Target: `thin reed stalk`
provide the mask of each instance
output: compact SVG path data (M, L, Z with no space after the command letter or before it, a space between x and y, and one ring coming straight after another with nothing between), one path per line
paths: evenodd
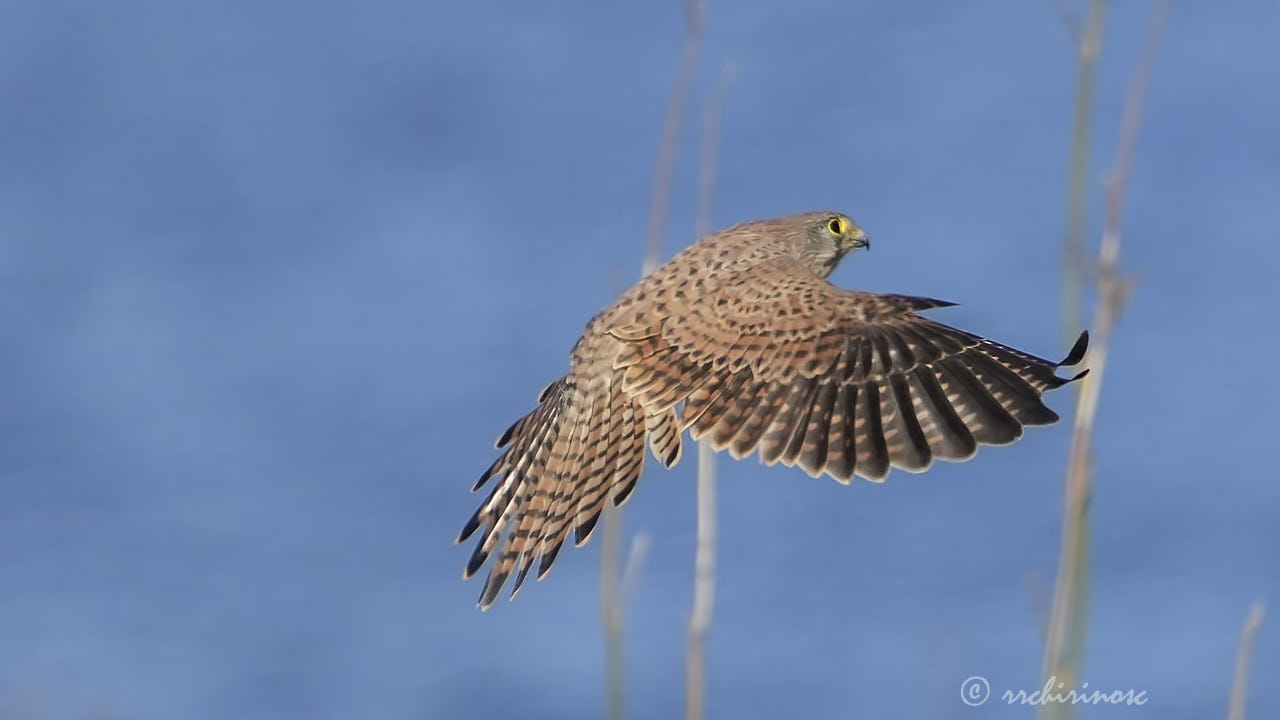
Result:
M601 581L600 585L601 621L605 645L606 715L610 720L622 720L625 716L625 642L624 633L626 600L638 574L637 565L648 544L641 535L632 544L631 562L620 572L622 510L607 503L602 520L604 537L601 560ZM648 229L641 275L645 276L658 266L667 219L676 149L688 93L701 46L703 6L697 0L686 0L684 4L687 34L668 105L658 151Z
M1092 494L1092 456L1095 422L1112 334L1132 284L1118 272L1123 214L1142 112L1160 38L1163 34L1170 6L1169 0L1158 0L1153 10L1139 60L1126 95L1117 154L1107 183L1105 221L1095 279L1099 299L1091 332L1092 343L1085 365L1091 370L1079 390L1066 478L1063 532L1053 603L1047 628L1043 678L1053 678L1067 688L1076 687L1083 661L1083 651L1087 633L1090 543L1090 510ZM1051 702L1040 709L1041 718L1063 718L1072 716L1073 705Z
M705 717L706 677L705 638L712 620L714 605L716 551L716 491L717 475L714 450L708 438L699 442L697 476L697 532L693 602L688 628L686 659L686 720L700 720ZM733 64L726 64L704 106L695 235L700 238L709 233L712 198L714 192L719 140L719 117L724 95L734 75Z

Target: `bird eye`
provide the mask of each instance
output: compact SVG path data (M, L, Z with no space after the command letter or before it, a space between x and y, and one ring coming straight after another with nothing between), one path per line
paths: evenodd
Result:
M841 235L844 233L845 225L844 221L840 218L832 218L828 224L828 228L831 233L835 235Z

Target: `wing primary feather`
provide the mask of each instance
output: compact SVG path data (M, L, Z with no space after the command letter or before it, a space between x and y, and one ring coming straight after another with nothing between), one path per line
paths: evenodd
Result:
M1076 365L1083 360L1088 348L1089 342L1089 334L1086 329L1079 336L1066 357L1056 365L1060 367Z
M1021 425L1040 425L1049 424L1058 420L1058 415L1045 406L1040 399L1040 392L1025 379L976 347L958 356L976 373L982 373L979 378L992 394L1014 417Z
M949 403L961 405L966 412L962 413L963 420L978 442L990 445L1001 445L1011 443L1022 435L1022 425L990 392L986 387L959 358L952 357L941 360L936 368L947 385Z
M710 434L713 445L717 450L724 449L743 426L755 408L760 394L765 388L766 384L757 382L739 392L726 412L711 430Z
M827 471L838 481L844 484L850 483L856 470L856 435L854 426L857 409L858 386L842 382L839 388L828 441L828 456Z
M611 497L611 501L615 507L622 505L629 497L641 476L644 460L644 445L643 420L636 416L631 449L628 455L619 462L620 469L612 486L614 490ZM636 414L641 412L637 407Z
M837 384L833 382L825 382L819 386L814 397L813 404L805 432L801 451L798 458L800 466L813 477L819 477L826 469L828 453L828 440L838 394Z
M803 383L803 392L798 398L796 411L790 424L787 443L779 459L784 465L794 466L803 447L808 424L813 408L813 399L817 387L814 380L807 378L799 382Z
M914 369L912 387L913 397L919 390L922 409L918 413L927 413L937 431L937 441L931 441L931 449L935 457L951 460L967 459L975 453L977 448L977 441L948 399L932 366L918 366Z
M811 381L805 377L793 381L787 388L785 396L781 399L779 408L763 433L759 444L760 458L763 463L772 464L778 461L788 446L797 416L802 410L803 398Z
M522 428L524 424L534 413L531 412L517 420L508 427L495 441L494 445L495 449L500 449L506 446L517 432Z
M768 389L756 404L750 415L730 441L730 452L732 456L739 459L747 455L756 448L772 420L780 410L782 400L789 389L785 384L774 382L769 384Z
M682 430L690 430L695 440L701 438L695 425L707 411L726 386L736 376L727 372L712 373L711 379L700 388L695 388L684 401Z
M718 392L708 400L706 405L696 419L692 421L691 432L694 439L700 439L705 435L712 431L732 405L733 400L751 374L750 370L744 369L735 373L729 380L719 387Z
M888 451L881 422L879 388L876 382L867 382L859 388L855 421L856 445L856 473L871 481L882 481L888 472L889 464Z
M902 434L902 440L897 453L891 452L891 463L913 472L920 472L928 468L932 461L932 451L917 418L905 375L894 373L888 379L891 401L887 404L893 406L898 427Z
M616 392L610 379L598 379L590 386L590 408L581 438L580 456L574 476L559 484L551 495L546 514L538 531L537 555L539 559L537 579L541 580L547 574L570 529L571 515L580 499L596 487L607 484L606 468L610 469L614 452L609 441L613 427L612 400ZM522 578L517 578L517 590Z

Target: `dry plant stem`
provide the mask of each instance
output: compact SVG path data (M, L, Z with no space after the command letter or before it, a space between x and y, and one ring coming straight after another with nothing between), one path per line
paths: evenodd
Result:
M1109 347L1109 340L1127 295L1129 283L1117 273L1124 205L1143 106L1156 51L1169 11L1170 0L1159 0L1154 8L1139 62L1126 96L1117 156L1107 186L1105 223L1096 278L1099 300L1091 334L1093 342L1086 364L1091 369L1079 393L1067 472L1064 526L1054 598L1046 638L1044 677L1055 677L1069 689L1076 686L1082 660L1086 623L1089 507L1092 493L1091 471L1093 430ZM1068 704L1053 703L1042 707L1041 717L1069 717L1072 709Z
M697 474L697 531L693 606L689 621L686 657L686 719L699 720L705 716L705 637L712 620L714 604L716 545L716 476L715 451L707 438L699 443ZM723 102L723 97L734 74L734 67L730 62L723 69L704 107L695 234L700 238L709 233L711 204L714 190L718 151L720 109Z
M1235 665L1227 715L1228 720L1244 720L1245 716L1254 643L1266 613L1266 605L1258 600L1253 604L1243 626Z
M1059 4L1057 8L1075 45L1077 56L1077 74L1067 202L1067 223L1063 249L1062 326L1065 340L1070 341L1079 330L1084 260L1084 231L1086 226L1092 113L1097 62L1100 53L1106 8L1106 0L1092 0L1083 27L1067 6ZM1069 465L1058 573L1045 627L1046 637L1044 672L1046 676L1063 671L1063 666L1079 667L1081 652L1087 613L1090 519L1088 502L1072 502L1072 469ZM1073 644L1070 658L1062 658L1066 630L1069 626L1079 642ZM1087 475L1086 466L1079 469Z
M697 545L695 553L695 571L693 608L689 619L686 654L686 700L685 713L687 720L700 720L705 717L706 677L705 638L711 623L714 604L716 515L716 477L715 452L708 439L699 442L697 490Z
M634 535L629 549L628 558L619 581L620 595L618 605L624 616L627 608L627 602L633 595L639 579L650 544L650 538L648 533L641 531Z
M648 534L637 532L632 541L627 561L619 573L617 559L620 554L621 530L620 510L606 504L606 513L611 513L615 516L605 529L604 548L605 557L615 558L614 562L604 564L601 577L601 612L606 641L606 654L607 686L606 691L607 717L618 720L625 716L624 667L622 633L627 601L633 592L643 565L649 544Z
M682 117L701 44L703 7L698 0L685 0L687 35L669 102L659 147L647 238L641 276L646 276L659 265L662 239L666 225L675 154ZM625 619L625 595L634 583L635 573L619 572L622 512L606 503L603 522L604 539L601 561L601 619L606 649L606 716L612 720L625 718L624 651L623 627ZM636 550L633 544L633 561Z
M642 277L657 267L667 221L671 182L680 128L702 41L703 7L699 0L685 0L686 23L688 29L676 76L667 107L658 155Z
M620 593L620 554L622 518L621 510L605 502L603 526L600 585L600 607L605 646L606 684L606 716L611 720L621 720L625 715L625 690L623 668L623 622Z
M1100 53L1106 6L1106 0L1092 0L1083 32L1073 22L1067 25L1073 39L1077 39L1078 62L1068 193L1067 230L1064 240L1063 325L1064 339L1069 343L1078 334L1080 326L1080 300L1082 292L1084 261L1084 235L1087 218L1087 206L1091 136L1091 125L1097 61Z
M724 96L736 73L736 65L732 62L727 62L723 68L704 106L699 165L699 177L696 216L695 237L702 238L710 232L712 200L716 182L719 150L719 130L721 111Z

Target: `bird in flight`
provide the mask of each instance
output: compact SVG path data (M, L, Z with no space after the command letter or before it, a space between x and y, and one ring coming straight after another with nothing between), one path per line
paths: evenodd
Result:
M501 453L472 489L495 483L459 535L459 543L481 530L479 542L463 573L469 579L494 555L478 604L487 610L514 571L513 598L536 561L539 580L547 573L571 531L578 546L590 537L607 500L619 505L630 496L642 471L646 442L655 459L670 468L680 460L684 430L739 459L757 451L763 464L798 465L814 477L826 474L845 484L856 475L880 483L892 467L923 473L934 459L960 461L973 457L979 445L1004 445L1021 437L1023 426L1053 424L1059 417L1041 402L1042 393L1084 376L1059 377L1054 369L1081 361L1089 338L1084 332L1063 361L1055 363L925 318L919 312L954 304L928 298L843 290L825 279L851 250L869 247L867 235L845 214L823 211L744 223L705 237L647 276L590 321L573 349L569 372L542 390L536 408L509 427L495 442Z

